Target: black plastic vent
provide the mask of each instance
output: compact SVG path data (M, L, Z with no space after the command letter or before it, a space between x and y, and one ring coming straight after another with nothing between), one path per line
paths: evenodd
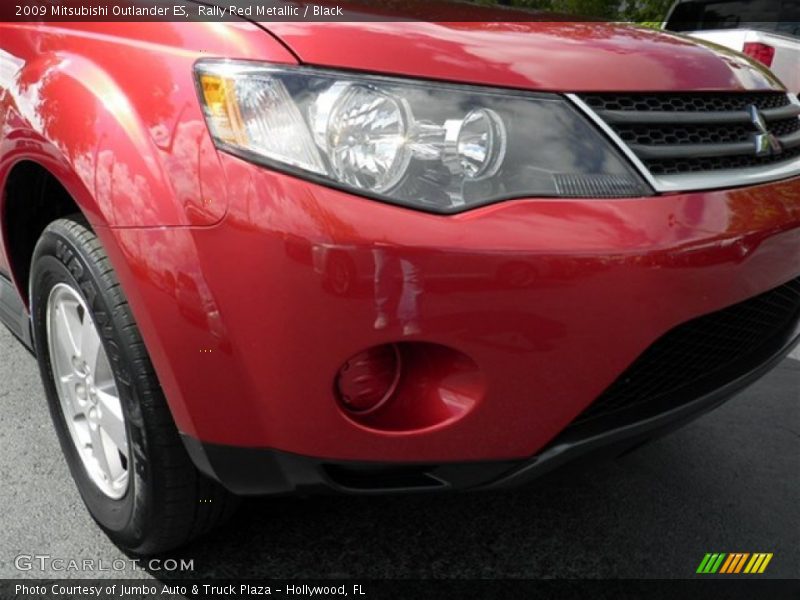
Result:
M559 194L569 197L620 197L641 195L641 189L636 181L629 177L609 175L581 175L557 174L553 176Z
M800 316L800 277L786 284L743 302L685 323L670 331L651 346L591 405L572 424L577 424L649 403L657 403L669 399L677 405L684 401L690 401L728 382L736 377L762 354L765 347L783 343L788 332L794 328Z

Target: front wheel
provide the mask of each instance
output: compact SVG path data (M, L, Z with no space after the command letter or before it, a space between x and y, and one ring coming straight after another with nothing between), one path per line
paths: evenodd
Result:
M108 258L93 231L81 217L57 220L46 228L35 249L31 274L31 302L34 340L42 377L54 425L75 483L91 515L117 545L131 553L143 555L162 552L181 545L212 528L232 513L236 501L226 490L197 471L183 447L140 334Z

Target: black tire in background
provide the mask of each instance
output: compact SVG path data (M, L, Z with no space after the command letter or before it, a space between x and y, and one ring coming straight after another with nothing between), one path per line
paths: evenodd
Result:
M115 543L127 552L138 555L157 554L180 546L215 527L234 512L237 498L197 471L182 444L139 331L108 258L95 234L80 215L55 221L46 228L38 242L33 256L30 285L33 334L42 378L54 425L75 483L92 516ZM68 429L55 383L47 333L47 306L51 290L59 284L65 284L78 292L92 315L116 383L126 427L129 453L127 490L121 498L114 499L105 494L90 477Z

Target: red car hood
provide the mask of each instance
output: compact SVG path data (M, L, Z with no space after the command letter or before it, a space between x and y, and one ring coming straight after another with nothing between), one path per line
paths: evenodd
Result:
M316 65L463 82L550 91L631 91L784 89L769 71L728 50L666 33L618 24L591 22L480 22L365 21L361 22L262 22L262 26L281 39L304 63Z

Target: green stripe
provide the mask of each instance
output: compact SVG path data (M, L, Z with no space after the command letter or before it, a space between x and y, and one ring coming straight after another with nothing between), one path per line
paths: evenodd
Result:
M698 568L697 569L696 573L705 573L704 569L706 565L709 561L711 554L710 553L706 553Z
M717 571L721 565L726 555L726 553L721 553L715 564L710 569L710 573L716 573Z
M719 555L718 553L713 553L711 557L704 570L703 573L707 573L706 574L711 572L711 568L716 561Z
M713 567L715 562L717 562L717 558L719 558L719 554L713 553L706 566L706 567L703 571L703 573L711 573L711 567Z
M711 567L713 567L715 562L717 562L717 558L719 558L719 554L715 553L711 555L711 556L706 567L703 571L703 573L711 573Z

